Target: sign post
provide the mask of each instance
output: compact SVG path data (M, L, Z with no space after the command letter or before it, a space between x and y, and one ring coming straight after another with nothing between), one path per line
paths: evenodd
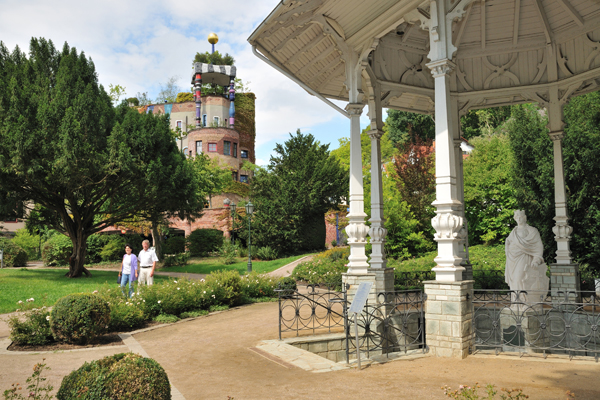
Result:
M350 313L354 313L355 335L356 345L356 349L358 365L358 370L361 370L360 348L359 344L358 325L358 314L362 313L372 286L373 282L364 282L360 283L349 310Z
M0 249L0 268L4 268L3 253L3 249Z

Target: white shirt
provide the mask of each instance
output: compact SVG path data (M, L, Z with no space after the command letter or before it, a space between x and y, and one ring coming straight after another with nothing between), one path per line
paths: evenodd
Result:
M154 250L150 249L146 250L141 250L139 254L138 260L141 267L151 267L153 264L153 262L157 262L159 261Z
M131 255L128 255L126 254L123 259L123 274L131 274Z

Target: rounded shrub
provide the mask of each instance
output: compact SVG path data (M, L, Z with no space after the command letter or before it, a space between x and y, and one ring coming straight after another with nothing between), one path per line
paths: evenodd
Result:
M42 309L36 309L26 312L22 318L18 316L13 316L8 319L8 321L10 328L10 339L15 343L19 345L43 345L52 342L53 338L48 319L50 313L44 308Z
M269 246L265 246L257 249L256 254L256 256L259 260L268 261L277 259L278 255L278 251L274 249Z
M44 244L42 248L42 259L45 266L54 266L67 265L69 258L73 251L72 241L65 235L57 233L50 237Z
M84 363L82 367L72 372L64 378L56 396L58 400L107 400L111 399L130 400L171 400L171 390L169 380L165 371L157 362L150 358L145 358L133 353L121 353L88 363Z
M99 253L100 258L104 261L118 261L122 259L124 253L124 248L126 243L125 238L119 235L112 235L106 239L106 242Z
M54 306L51 314L50 325L54 336L56 340L72 343L81 344L85 344L97 336L106 332L109 326L111 311L108 304L102 297L91 294L72 294L59 299Z
M9 267L22 267L26 266L28 260L28 256L26 251L18 245L9 240L4 238L0 238L0 249L3 249L4 266Z
M172 236L165 240L165 241L162 245L162 254L177 254L185 252L185 244L186 240L184 236Z
M195 229L186 239L188 248L192 256L204 256L211 252L217 251L223 244L224 240L223 232L217 229Z
M237 270L229 271L225 270L213 272L206 277L206 285L214 294L215 303L230 306L239 304L242 294L242 288L241 290L242 280Z

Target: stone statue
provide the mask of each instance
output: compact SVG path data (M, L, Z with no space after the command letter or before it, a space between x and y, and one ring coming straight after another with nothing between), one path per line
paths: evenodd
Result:
M516 291L526 291L527 295L521 294L518 299L513 294L513 302L515 300L529 304L537 302L548 293L549 285L549 279L546 275L547 267L543 259L543 246L539 232L536 228L527 224L527 218L524 210L516 210L514 213L514 218L517 224L510 234L505 243L506 262L505 271L505 279L511 290Z

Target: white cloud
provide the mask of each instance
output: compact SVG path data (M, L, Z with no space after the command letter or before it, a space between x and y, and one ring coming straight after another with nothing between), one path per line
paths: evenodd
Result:
M184 91L190 88L191 63L196 52L210 51L207 34L215 31L221 38L216 48L223 53L227 52L235 57L239 77L250 84L251 90L257 95L257 157L267 161L274 142L286 140L289 132L319 130L319 126L338 118L339 114L306 92L290 80L254 56L246 39L278 3L278 0L222 0L218 3L211 0L166 0L130 1L104 0L100 2L90 2L78 0L60 0L56 1L28 0L5 6L0 14L0 38L11 51L18 44L23 51L28 51L30 37L44 37L53 41L56 47L61 48L65 41L93 59L101 82L106 88L109 83L125 86L128 97L147 90L152 98L156 96L162 83L172 76L179 76L178 84ZM338 136L348 136L348 125L342 122Z

